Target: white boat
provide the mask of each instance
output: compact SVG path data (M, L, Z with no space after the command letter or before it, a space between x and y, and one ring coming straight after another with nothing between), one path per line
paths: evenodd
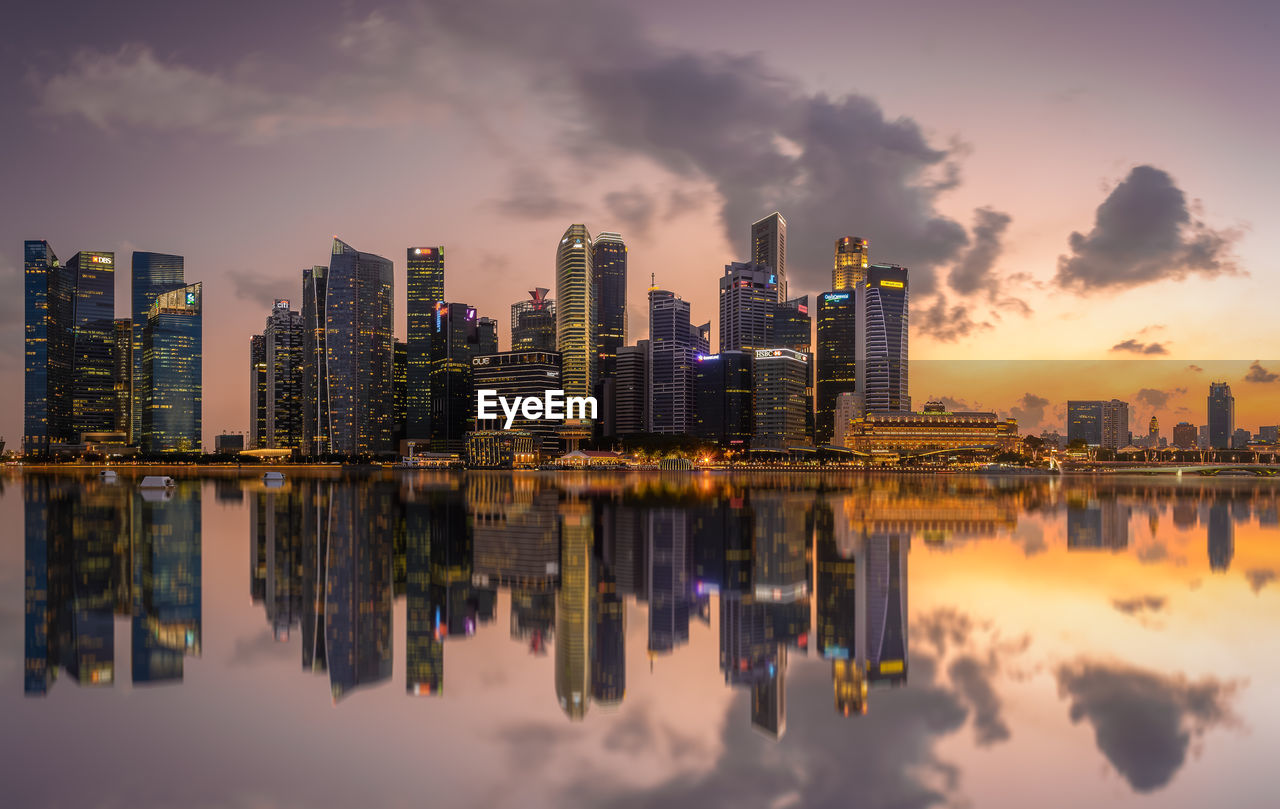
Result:
M277 471L269 471L263 474L262 478L265 482L282 481L285 479L284 473Z
M101 481L105 483L113 483L117 481L118 475L114 470L108 469L104 469L99 472L98 475Z
M144 477L139 486L145 489L163 489L175 487L175 482L173 478L168 476L149 475Z

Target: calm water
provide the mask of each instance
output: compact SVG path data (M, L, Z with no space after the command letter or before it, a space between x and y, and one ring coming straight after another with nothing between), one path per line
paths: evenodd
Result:
M128 472L111 484L89 475L10 474L0 495L0 773L6 806L261 807L500 806L1271 806L1280 727L1280 485L1262 479L1092 479L689 473L378 473L342 476L290 471L285 485L270 489L250 473L181 478L173 492L143 492Z

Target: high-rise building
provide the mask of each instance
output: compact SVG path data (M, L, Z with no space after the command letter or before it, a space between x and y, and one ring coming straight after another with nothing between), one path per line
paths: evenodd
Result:
M265 446L267 427L267 404L268 400L267 365L264 335L252 335L250 339L249 376L250 405L249 418L249 440L251 448L260 448Z
M660 434L688 434L694 418L693 385L693 372L695 356L708 353L709 323L695 328L690 321L690 304L669 291L653 287L649 291L649 367L648 432Z
M466 433L474 429L474 402L472 374L472 359L480 355L480 329L476 309L465 304L440 301L436 305L437 309L431 341L431 397L430 438L433 452L462 452Z
M812 322L809 312L808 295L776 303L771 323L771 330L767 345L762 347L777 348L786 348L807 353L812 352Z
M445 300L445 252L443 246L408 247L406 268L407 360L407 438L426 438L429 434L430 402L430 336L432 332L436 301Z
M393 443L397 448L407 436L408 410L408 343L403 341L395 341L393 347L393 400L392 435Z
M1129 443L1128 424L1128 403L1113 399L1109 401L1099 400L1076 400L1068 401L1067 417L1068 423L1068 443L1081 442L1087 445L1115 450L1123 447Z
M840 447L847 447L852 426L854 419L863 418L864 412L859 395L852 391L846 391L838 394L834 410L833 431L830 444Z
M84 251L74 255L67 265L68 276L73 286L73 296L71 394L71 432L77 441L82 433L114 431L115 423L114 313L115 287L114 254L109 252Z
M856 348L857 392L861 395L865 411L906 411L911 409L908 391L908 360L909 306L908 271L905 267L889 264L874 264L867 268L865 279L855 291L857 320Z
M751 227L751 254L753 263L766 265L771 268L776 276L777 302L787 301L786 231L787 225L785 218L779 213L775 212L753 223Z
M531 299L514 303L511 307L511 351L556 351L556 316L555 301L546 298L547 289L539 287L529 291Z
M649 340L642 340L633 346L621 346L618 351L615 393L615 434L622 436L644 433L648 430L649 368Z
M331 453L346 455L392 452L393 364L393 273L391 261L376 255L360 252L335 237L330 264L320 286L314 268L309 277L304 271L304 318L308 332L324 332L324 353L315 359L316 382L307 388L317 393L319 420L327 432L317 435ZM308 318L308 295L315 295L312 318ZM308 338L308 345L316 345L314 338Z
M561 389L560 356L554 352L530 351L513 351L473 357L471 363L474 391L491 390L513 402L515 397L530 397L541 400L547 390ZM540 450L544 456L551 456L557 448L557 424L545 419L528 419L520 412L512 422L511 429L531 432L538 438ZM495 402L493 409L497 417L492 419L476 419L475 430L499 430L505 428L505 415Z
M253 446L260 448L301 448L303 443L304 378L303 374L305 329L302 315L291 309L288 299L276 299L266 321L264 332L251 341L251 393L255 410L251 425Z
M477 338L475 350L475 355L489 355L498 353L498 339L497 322L494 318L480 317L477 321Z
M304 410L303 425L305 454L324 455L332 452L330 440L328 397L328 376L326 372L327 334L325 307L327 292L328 267L317 265L303 271L303 300L302 313L304 324Z
M142 426L142 450L148 453L173 452L200 452L202 444L202 284L198 282L187 286L158 295L151 306L143 336L143 372L147 380L147 397L143 403Z
M1207 402L1208 418L1209 444L1212 449L1230 449L1231 439L1235 429L1235 401L1229 385L1225 382L1211 383Z
M627 332L626 324L627 318L626 296L627 284L627 247L620 234L612 232L600 232L592 243L592 274L597 315L595 327L595 342L598 366L596 375L600 378L615 376L617 350L626 344Z
M1113 399L1103 404L1102 437L1102 446L1114 450L1119 449L1131 443L1129 427L1129 408L1128 403Z
M863 238L846 236L835 242L833 271L832 276L832 290L837 292L854 290L859 282L864 280L865 272L869 265L869 242Z
M25 353L23 453L43 457L51 451L51 445L71 440L71 397L73 281L45 240L29 240L24 243Z
M564 232L556 254L556 292L557 350L561 353L563 387L567 396L585 397L591 395L597 372L597 357L595 329L598 315L595 297L593 293L592 239L585 225L573 224Z
M772 347L770 341L773 319L779 300L776 274L772 268L763 264L732 262L726 266L719 282L719 351L752 351L759 348Z
M1173 445L1180 449L1195 449L1197 444L1197 431L1196 426L1184 421L1175 425L1173 432Z
M837 432L844 433L836 428L836 405L841 394L856 392L857 351L857 320L856 291L853 286L837 287L837 291L820 294L818 305L817 342L815 442L819 445L832 444ZM837 272L840 268L840 245L850 239L846 238L837 242ZM865 250L861 255L865 261Z
M753 388L754 430L752 449L785 450L793 446L807 445L811 443L809 428L812 401L808 394L810 373L808 354L784 348L759 350L755 352Z
M750 444L752 433L753 401L752 372L752 354L742 351L723 351L717 354L702 354L697 356L695 366L695 434L702 439L715 442L727 448L744 449Z
M125 318L118 318L114 320L112 353L113 363L114 413L114 431L128 435L132 428L132 320Z
M146 380L142 373L143 335L151 305L160 294L184 287L184 257L179 255L136 251L132 255L131 280L131 299L133 370L133 402L130 441L134 444L141 444L141 425L143 402L147 397Z

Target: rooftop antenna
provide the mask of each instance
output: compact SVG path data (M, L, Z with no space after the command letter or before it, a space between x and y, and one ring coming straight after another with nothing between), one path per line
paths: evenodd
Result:
M656 273L651 273L651 286L656 286Z

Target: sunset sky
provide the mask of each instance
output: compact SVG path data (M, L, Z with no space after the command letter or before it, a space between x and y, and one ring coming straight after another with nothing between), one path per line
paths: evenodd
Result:
M1038 427L1058 427L1065 398L1129 398L1135 420L1204 422L1204 394L1214 373L1232 384L1242 425L1280 423L1280 326L1274 316L1280 236L1275 227L1280 109L1274 102L1280 6L1266 0L1227 2L852 2L484 0L380 4L316 1L181 6L158 2L25 4L5 11L6 46L0 54L0 188L0 433L14 447L22 432L22 240L44 238L64 261L80 249L117 253L117 316L127 316L129 252L149 250L184 254L188 280L205 282L205 436L247 428L248 343L277 296L300 302L301 268L327 262L331 236L395 261L397 332L403 337L404 249L414 244L444 244L448 255L446 295L498 320L506 347L510 305L534 286L554 287L554 248L568 223L621 232L630 246L630 341L647 331L644 293L651 275L692 302L695 320L712 320L723 264L746 257L748 224L775 209L787 216L792 294L827 290L833 241L847 234L870 239L872 260L902 263L912 271L912 360L1080 360L1024 382L1027 363L977 363L996 378L912 374L912 398L946 396L1010 413L1042 410Z

